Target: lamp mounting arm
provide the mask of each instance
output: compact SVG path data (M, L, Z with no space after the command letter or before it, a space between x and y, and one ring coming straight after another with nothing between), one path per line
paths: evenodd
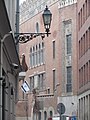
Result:
M42 39L42 41L45 36L46 34L47 36L47 37L52 33L47 32L49 33L45 32L47 33L39 32L41 33L31 33L27 32L25 33L15 33L16 45L19 43L25 43L33 39L34 38L39 37L37 36L41 36Z

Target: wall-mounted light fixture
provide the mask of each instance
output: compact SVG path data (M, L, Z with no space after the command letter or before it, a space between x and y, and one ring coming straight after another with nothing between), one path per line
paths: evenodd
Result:
M15 33L16 43L17 45L19 41L19 43L25 43L33 39L34 38L39 37L37 36L41 36L42 40L45 36L45 34L46 34L48 38L49 34L52 34L48 31L50 31L51 22L52 18L52 14L48 8L47 5L42 15L43 19L44 27L45 29L45 33L39 32L41 33L26 33L28 32L24 33Z
M47 5L42 15L43 17L44 26L46 31L47 37L48 37L50 29L52 17L52 15L50 11L50 9L49 11Z

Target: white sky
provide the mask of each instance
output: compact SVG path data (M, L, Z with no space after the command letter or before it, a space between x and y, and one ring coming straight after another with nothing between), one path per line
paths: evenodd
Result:
M19 4L24 3L22 2L26 0L19 0Z

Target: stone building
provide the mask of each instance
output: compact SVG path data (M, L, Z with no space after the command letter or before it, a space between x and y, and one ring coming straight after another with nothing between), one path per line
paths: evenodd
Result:
M43 32L44 28L42 18L42 13L45 8L47 4L52 14L52 21L50 30L51 34L47 37L45 37L42 41L42 37L38 37L34 38L27 43L23 44L20 44L19 51L21 57L23 53L25 54L26 62L28 66L28 71L26 72L26 76L24 79L20 80L19 93L19 101L17 104L17 120L25 120L25 119L29 120L33 119L34 120L49 119L53 117L60 116L57 111L57 106L59 103L63 103L65 107L65 112L62 116L62 120L65 120L67 116L68 117L74 116L77 117L77 50L77 23L76 19L77 15L77 1L75 0L45 0L36 0L30 1L32 0L25 0L27 1L22 4L21 3L20 16L20 32ZM24 81L27 81L30 87L30 91L26 94L21 89L21 85L22 85Z
M78 52L79 50L78 55L78 113L79 111L78 118L80 120L89 120L90 118L90 0L78 0L77 8L78 16L78 30L77 28L78 32Z
M17 52L15 43L13 33L14 35L15 29L15 0L11 0L7 1L1 0L0 3L0 120L15 120L16 114L15 109L15 105L17 101L17 97L18 91L17 93L18 79L18 75L20 68L20 64L18 54Z

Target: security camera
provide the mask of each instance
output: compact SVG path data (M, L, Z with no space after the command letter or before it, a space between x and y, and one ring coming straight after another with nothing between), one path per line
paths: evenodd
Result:
M15 63L12 63L11 65L13 69L18 69L19 66Z

